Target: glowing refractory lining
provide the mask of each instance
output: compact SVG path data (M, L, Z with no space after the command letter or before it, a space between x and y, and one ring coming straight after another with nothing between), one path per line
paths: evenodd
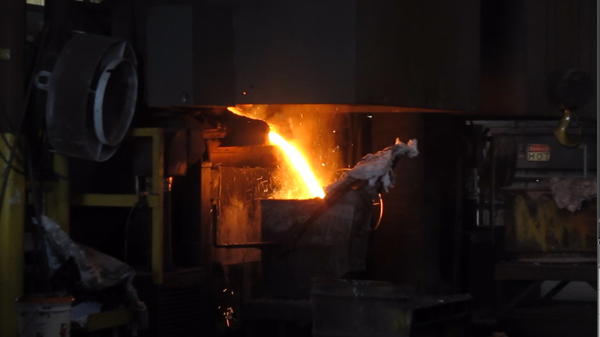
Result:
M311 170L301 154L290 144L286 141L278 134L272 131L268 134L270 142L281 148L286 156L305 183L313 197L324 198L325 194L323 188L320 186Z

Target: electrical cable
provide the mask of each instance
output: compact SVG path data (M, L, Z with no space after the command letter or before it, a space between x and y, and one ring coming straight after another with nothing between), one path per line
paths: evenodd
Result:
M4 143L5 143L7 147L9 146L9 142L4 133L0 133L0 137ZM16 157L16 160L19 165L23 166L23 159L20 157ZM22 147L19 143L19 147L22 151ZM19 142L20 144L20 141Z
M47 25L42 32L40 41L40 45L32 67L33 69L28 82L22 111L14 134L19 135L24 125L26 113L28 109L35 76L35 70L39 65L45 47L47 42L49 29ZM0 215L1 215L8 184L8 178L10 171L8 168L2 175L2 185L0 188ZM12 145L8 144L9 150L9 157L6 164L10 169L16 156L15 150L19 143L18 141L18 137L16 137L14 142Z
M25 172L21 169L17 168L14 166L9 166L8 164L8 160L5 155L1 152L0 153L0 158L3 162L7 164L7 170L13 170L17 173L24 176L25 174Z
M381 193L378 193L378 201L373 203L374 206L377 205L379 206L379 215L378 220L374 226L373 227L373 231L377 231L379 228L381 224L383 218L384 210L384 204L383 200L382 195Z
M7 161L8 168L11 168L16 157L16 149L19 144L18 134L19 136L23 129L33 89L34 77L35 71L39 66L48 37L48 24L44 29L41 37L40 46L36 54L35 61L27 85L21 113L14 133L16 136L13 144L7 144L9 148L9 157ZM30 176L31 183L34 193L34 203L37 223L34 227L34 235L36 247L41 255L41 265L43 274L42 291L47 292L51 291L51 277L43 231L40 199L40 188L33 176ZM11 169L4 170L2 178L2 185L0 189L0 218L8 186L8 180ZM28 163L30 175L34 175L33 165L30 151L28 151Z
M2 205L4 204L4 200L8 185L8 177L12 167L13 162L16 156L15 151L18 144L17 138L16 138L12 145L8 144L9 150L9 157L6 163L8 168L3 172L2 181L2 186L0 189L0 216L2 212ZM21 114L19 122L16 135L18 135L23 126L25 118L24 119L26 107ZM25 103L25 107L29 104Z
M0 116L2 116L9 128L9 133L15 134L14 129L14 125L10 119L2 98L0 96ZM9 142L4 133L0 132L0 137L7 147L9 147ZM20 157L16 157L17 161L21 167L24 167L23 159ZM4 162L8 164L8 160L3 153L0 152L0 157ZM20 141L17 142L22 154L23 150L22 145ZM23 172L18 169L14 166L11 167L23 175Z
M124 255L123 262L128 263L128 248L129 232L129 228L133 219L133 215L137 209L144 209L148 208L148 203L146 195L141 195L138 200L130 210L126 222L125 227L124 250Z

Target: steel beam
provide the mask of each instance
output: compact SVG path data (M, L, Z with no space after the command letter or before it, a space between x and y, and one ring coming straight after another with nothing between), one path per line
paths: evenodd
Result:
M23 295L23 262L24 257L23 250L25 199L25 176L11 169L7 180L6 194L3 203L0 207L0 327L3 336L17 336L17 319L15 299ZM0 152L8 154L8 146L0 140ZM3 175L8 168L5 162L0 161L0 174ZM13 134L4 134L10 143L16 141Z
M158 205L164 205L164 155L163 151L164 143L164 134L162 129L144 128L134 129L134 136L139 137L152 137L152 178L151 195L157 196L158 200ZM152 256L151 261L152 277L155 284L162 284L164 276L164 211L163 207L152 207Z
M69 233L69 214L70 202L68 174L68 158L62 155L55 154L53 166L54 172L57 177L57 181L53 188L45 192L44 203L45 214L59 225L64 232Z
M17 336L17 320L15 298L22 296L23 288L23 245L25 194L24 187L25 183L24 177L8 167L4 161L0 161L0 185L6 184L5 196L0 205L0 329L2 336ZM25 20L26 1L21 0L1 0L0 5L0 130L6 140L0 139L0 150L7 159L11 156L10 150L18 148L15 146L18 135L17 124L23 111Z
M552 263L500 263L495 266L495 280L557 280L580 281L586 281L595 282L597 278L596 264Z

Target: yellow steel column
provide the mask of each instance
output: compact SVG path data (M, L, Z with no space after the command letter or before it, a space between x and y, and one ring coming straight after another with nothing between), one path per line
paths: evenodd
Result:
M16 337L18 332L15 298L21 296L23 291L23 242L25 202L25 178L13 169L7 168L7 164L0 160L0 186L6 182L6 192L0 203L0 336ZM0 150L7 158L11 156L9 149L13 148L17 137L21 135L21 123L24 111L25 65L24 59L25 49L26 3L22 0L0 0L0 105L0 115L5 118L0 118L0 133L6 136L7 143L0 139Z
M23 176L12 169L8 176L6 194L0 210L0 328L2 336L12 337L17 336L17 319L15 299L23 295L23 249L24 215L26 198L24 189L25 181ZM0 144L0 150L7 158L10 154L8 147L2 140ZM0 161L0 177L8 169L6 162ZM15 140L15 135L4 134L11 146ZM0 178L0 185L3 183Z
M140 128L134 130L134 136L139 137L152 137L152 181L151 196L158 198L156 207L152 207L152 243L151 264L153 283L162 285L164 276L164 179L164 154L163 150L164 142L164 134L162 129L154 128Z
M54 171L57 177L57 181L55 185L45 193L44 207L45 209L44 213L50 218L54 220L61 228L64 232L69 233L69 211L70 201L68 177L68 159L66 156L55 154L54 157Z

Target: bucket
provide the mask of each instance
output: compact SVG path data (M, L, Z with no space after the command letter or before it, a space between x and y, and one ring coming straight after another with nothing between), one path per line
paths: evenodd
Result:
M386 282L331 279L313 279L311 294L311 299L313 318L313 336L345 336L360 337L380 336L409 337L414 304L414 292L411 288L394 285Z
M63 297L30 297L19 299L17 303L19 333L19 337L70 337L71 305L74 297L68 296Z

